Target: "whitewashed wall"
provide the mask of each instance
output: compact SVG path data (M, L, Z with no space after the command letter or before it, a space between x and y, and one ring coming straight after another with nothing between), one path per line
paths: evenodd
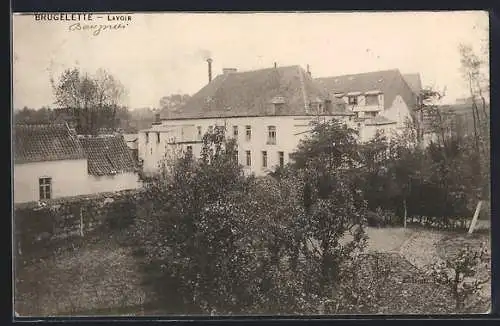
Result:
M168 147L167 143L170 137L176 137L176 140L184 142L201 140L197 133L197 127L200 126L203 134L207 132L209 126L227 126L227 137L233 137L233 126L238 126L238 134L237 141L238 145L239 161L248 173L252 172L258 175L262 175L274 169L279 163L279 152L284 152L284 164L289 163L289 154L294 152L300 140L308 135L309 123L316 117L306 116L268 116L264 117L249 117L198 119L182 120L165 120L162 125L153 126L153 130L149 130L149 140L146 144L146 131L139 132L139 157L144 163L143 167L146 173L157 172L159 161L164 157ZM276 126L276 144L268 144L268 126ZM181 146L185 150L187 146L192 146L194 156L199 156L201 149L201 144L185 144ZM262 151L267 151L267 169L262 166ZM246 167L246 150L251 152L251 166ZM251 141L246 140L246 125L251 126ZM160 143L157 142L156 132L160 132ZM348 117L336 117L347 122ZM321 119L329 119L332 117L321 117Z
M140 187L137 174L133 173L126 173L108 177L96 177L88 175L86 158L81 160L65 160L15 164L14 169L14 203L21 203L35 201L39 201L39 177L48 177L52 178L52 198L59 198L63 197L114 191L129 189L134 189Z
M381 114L382 115L389 119L397 122L397 128L405 128L405 121L408 119L412 119L409 108L401 96L397 95L392 104L388 109L384 110Z
M87 193L87 182L88 178L87 169L87 162L84 158L83 160L71 160L51 161L17 164L14 167L14 203L20 203L34 201L39 201L39 177L48 177L52 178L52 198L58 198L68 196L74 196Z

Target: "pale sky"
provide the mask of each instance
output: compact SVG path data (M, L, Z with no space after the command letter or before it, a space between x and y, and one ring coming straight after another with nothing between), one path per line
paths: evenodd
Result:
M308 13L210 14L166 13L132 14L132 19L123 30L104 30L96 37L88 31L69 30L69 26L76 22L58 21L36 21L32 15L14 15L13 20L13 100L15 108L53 106L54 100L49 82L51 75L56 79L64 69L78 67L85 72L93 73L99 68L106 69L124 84L129 94L127 104L130 108L157 107L162 96L178 93L193 94L207 83L207 64L204 59L209 54L213 59L213 75L221 74L223 67L236 68L241 71L272 67L275 61L279 66L293 65L310 66L314 78L397 68L403 73L420 72L424 86L432 85L440 89L446 86L448 103L467 95L467 89L461 77L458 45L462 42L479 49L481 39L487 39L488 17L487 12L447 12L409 13ZM108 24L105 14L98 24Z

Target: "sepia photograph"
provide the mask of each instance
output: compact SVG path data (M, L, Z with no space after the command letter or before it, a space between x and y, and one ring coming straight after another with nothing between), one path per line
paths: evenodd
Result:
M491 272L489 16L485 11L411 12L298 12L12 13L12 208L13 314L17 317L128 316L262 316L488 314L491 310Z

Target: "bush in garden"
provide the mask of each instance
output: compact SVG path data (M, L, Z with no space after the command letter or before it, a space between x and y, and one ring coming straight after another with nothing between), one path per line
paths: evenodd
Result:
M334 150L324 157L320 150L318 160L304 160L305 167L284 169L277 175L264 178L244 177L242 170L234 158L234 143L225 140L223 133L217 129L205 136L201 158L196 160L188 156L178 159L168 173L155 177L146 190L144 210L146 218L136 219L135 228L140 257L145 262L144 279L156 297L169 312L184 313L316 313L321 302L335 297L334 289L340 282L340 269L354 254L362 249L365 240L364 227L364 204L356 198L348 172L336 172L337 165L343 162ZM344 129L335 127L331 130L338 138L349 141L343 146L352 153L344 152L343 156L355 154ZM318 174L315 165L327 166L325 159L333 164ZM346 233L350 238L342 241Z
M490 258L487 247L483 244L478 250L469 245L459 250L457 254L443 261L434 264L430 266L430 274L438 284L446 285L452 291L455 301L455 308L456 312L467 312L471 307L467 305L469 299L479 293L484 285L490 281L490 277L486 276L483 280L479 274L478 276L478 271L481 265L488 266Z

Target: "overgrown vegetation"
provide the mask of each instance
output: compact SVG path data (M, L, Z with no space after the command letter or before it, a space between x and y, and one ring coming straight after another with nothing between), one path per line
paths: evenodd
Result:
M221 314L260 313L274 314L337 313L376 313L391 305L379 305L380 293L389 279L388 265L375 256L362 254L366 243L365 226L402 225L403 214L416 214L436 217L438 225L449 226L451 217L462 216L470 219L471 202L476 201L482 177L470 166L470 148L464 146L454 152L442 153L447 149L434 144L422 149L412 138L412 133L390 137L379 135L367 145L357 142L356 131L335 120L314 125L311 135L302 141L293 157L295 162L265 178L246 177L235 159L236 143L226 138L222 127L204 136L201 156L196 160L189 151L181 159L165 162L162 172L148 183L146 199L150 204L147 217L136 220L134 238L139 249L137 254L145 264L144 274L146 283L169 313ZM361 265L366 264L367 257L373 267L369 272L359 275Z

